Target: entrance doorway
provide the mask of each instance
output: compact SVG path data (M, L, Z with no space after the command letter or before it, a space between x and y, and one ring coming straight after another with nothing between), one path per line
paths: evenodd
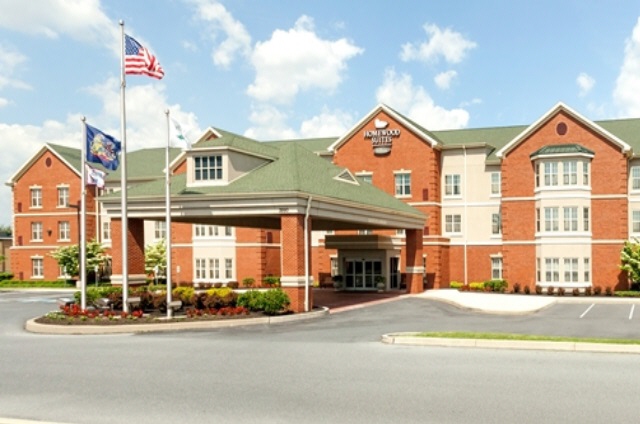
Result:
M375 276L383 276L382 267L382 261L378 260L362 259L355 260L351 259L347 259L345 263L345 288L350 289L372 290L376 289Z

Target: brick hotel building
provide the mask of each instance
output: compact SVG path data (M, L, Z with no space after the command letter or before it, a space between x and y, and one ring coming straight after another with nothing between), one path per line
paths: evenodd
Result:
M278 275L298 307L306 274L323 283L336 273L343 276L345 290L373 290L377 277L383 275L387 290L406 289L411 292L448 286L451 281L471 282L503 277L511 284L572 289L592 286L627 288L626 275L619 270L621 249L624 241L640 234L640 119L592 121L560 102L530 125L441 131L429 131L386 105L378 105L340 138L331 138L259 142L216 128L208 128L188 152L171 148L172 192L172 279L181 282L224 282ZM48 254L59 245L77 243L80 184L80 150L47 144L12 176L14 235L10 264L16 278L53 280L64 274ZM144 280L143 247L164 237L164 148L130 152L128 157L129 281ZM103 193L88 187L88 239L96 238L109 248L113 260L112 282L121 282L120 171L110 173Z

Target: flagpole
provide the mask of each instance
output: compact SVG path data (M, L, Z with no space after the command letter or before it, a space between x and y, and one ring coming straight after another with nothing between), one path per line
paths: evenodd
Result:
M87 136L86 118L84 116L81 118L83 127L82 134L83 134L81 152L81 193L80 199L81 205L81 209L80 214L81 216L79 232L80 230L80 249L79 266L81 297L81 309L85 310L87 306L86 279L86 170L85 168Z
M172 265L171 242L171 186L170 157L170 118L169 116L170 112L168 108L165 112L167 125L167 143L165 155L165 159L166 173L165 177L166 183L166 235L166 274L167 296L167 318L171 318L173 312L170 306L172 299Z
M125 94L126 83L125 74L125 42L124 21L120 19L121 35L121 86L120 90L121 94L121 186L121 217L122 239L122 285L123 307L124 312L129 312L128 297L129 278L128 267L128 229L127 206L127 165L126 160L127 154L126 131Z

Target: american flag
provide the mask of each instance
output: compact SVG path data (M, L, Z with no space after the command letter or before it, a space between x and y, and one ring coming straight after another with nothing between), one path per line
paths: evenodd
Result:
M162 79L164 72L162 68L154 55L153 55L132 37L125 34L125 74L130 75L146 75L158 79Z

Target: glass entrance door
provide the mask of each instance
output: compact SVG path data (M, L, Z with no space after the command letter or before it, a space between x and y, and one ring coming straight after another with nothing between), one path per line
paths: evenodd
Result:
M350 289L372 290L376 289L375 278L377 276L382 276L382 262L379 260L372 260L362 259L356 260L348 259L345 264L345 288Z

